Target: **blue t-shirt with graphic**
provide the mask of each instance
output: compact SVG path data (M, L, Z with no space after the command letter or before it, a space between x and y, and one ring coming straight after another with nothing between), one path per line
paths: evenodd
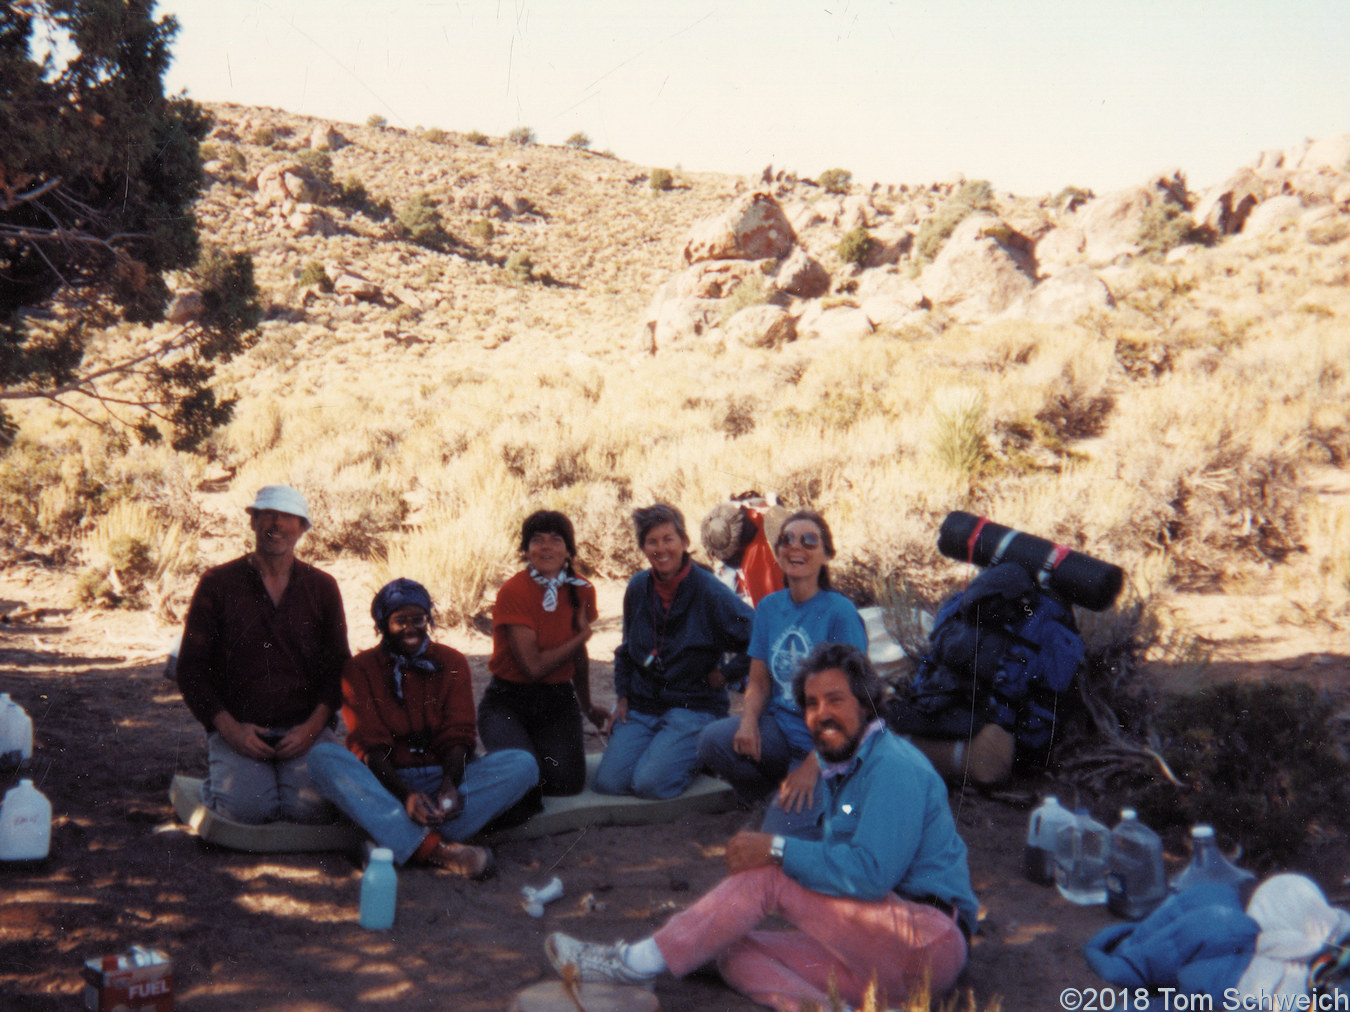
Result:
M756 611L748 655L765 663L771 675L771 704L794 713L800 712L792 693L792 682L800 663L818 643L850 643L866 653L869 644L865 626L852 602L837 592L822 589L801 604L794 603L787 589L769 595L760 602Z

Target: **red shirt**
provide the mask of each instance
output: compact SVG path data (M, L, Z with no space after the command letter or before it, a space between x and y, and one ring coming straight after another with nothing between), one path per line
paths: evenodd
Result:
M397 768L442 765L454 745L463 745L472 753L477 737L471 672L466 658L453 648L432 642L424 655L436 663L439 669L430 673L410 668L404 672L402 700L396 695L393 682L393 658L380 646L363 651L349 661L342 674L342 712L348 731L346 746L364 762L370 753L389 751L392 764ZM416 732L425 734L426 752L419 755L409 745L408 736Z
M543 610L544 587L535 582L527 571L521 571L506 581L499 590L493 610L493 649L488 668L494 676L508 682L530 683L518 666L508 644L506 626L523 626L535 630L539 650L546 650L564 643L576 633L570 594L566 585L559 588L557 609L551 613ZM587 585L574 587L581 605L592 623L598 618L595 587ZM571 682L574 670L573 661L569 659L554 669L543 679L532 684L558 684Z
M784 589L785 584L783 573L777 562L773 547L768 542L764 526L763 512L754 508L746 508L756 527L755 537L743 552L739 581L755 607L768 594Z

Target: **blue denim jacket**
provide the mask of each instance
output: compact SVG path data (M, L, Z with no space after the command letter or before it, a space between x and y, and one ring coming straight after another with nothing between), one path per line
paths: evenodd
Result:
M712 689L706 675L720 664L728 684L743 680L749 663L744 653L750 638L754 610L708 571L694 564L678 588L669 612L662 612L656 598L654 579L650 570L641 571L631 579L625 592L623 610L623 640L615 652L614 685L616 698L627 697L631 709L656 716L677 706L724 716L729 712L726 688ZM723 666L724 653L738 655Z
M908 899L935 898L956 907L967 930L973 932L977 925L978 903L970 885L966 846L956 830L945 785L928 760L908 742L883 729L864 740L845 772L825 779L826 805L822 818L823 839L816 842L789 837L784 848L783 869L795 882L826 895L877 901L892 891Z

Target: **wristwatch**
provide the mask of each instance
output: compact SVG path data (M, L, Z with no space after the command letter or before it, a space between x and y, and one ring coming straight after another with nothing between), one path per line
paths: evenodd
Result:
M774 835L771 840L769 852L769 858L773 863L781 866L783 862L785 845L786 841L784 836L780 835Z

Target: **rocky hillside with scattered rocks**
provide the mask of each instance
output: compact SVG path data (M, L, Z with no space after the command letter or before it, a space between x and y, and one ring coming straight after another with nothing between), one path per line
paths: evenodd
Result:
M800 339L845 339L879 330L932 332L950 324L1014 317L1069 322L1112 309L1133 265L1145 258L1183 257L1196 246L1290 227L1310 241L1330 244L1350 233L1350 133L1260 155L1218 186L1193 194L1179 170L1102 196L1071 188L1053 196L1021 197L961 179L924 186L851 186L843 172L821 182L767 169L759 179L652 169L579 148L514 143L477 135L326 123L274 110L218 105L206 152L210 187L198 208L203 231L214 243L250 250L269 306L264 330L276 356L311 366L362 339L393 350L421 345L493 348L522 337L553 340L597 354L655 352L728 341L765 348ZM173 314L181 321L194 311L188 295Z

